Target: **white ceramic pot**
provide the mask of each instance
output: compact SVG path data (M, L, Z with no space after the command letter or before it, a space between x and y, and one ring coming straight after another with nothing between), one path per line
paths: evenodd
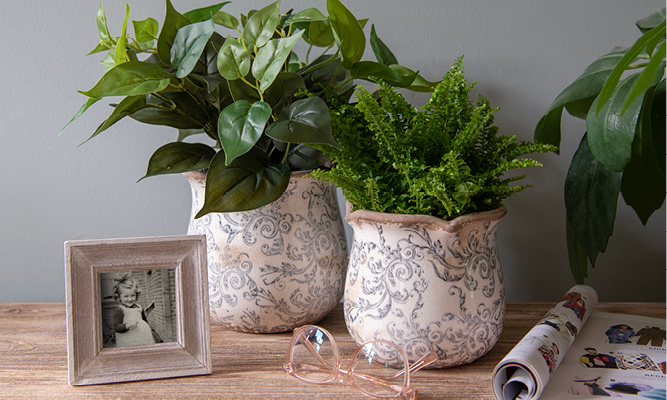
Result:
M230 329L247 332L266 333L291 331L296 327L317 322L329 313L342 298L347 258L346 239L334 189L330 184L305 176L305 172L292 173L289 184L284 194L275 202L251 211L227 213L210 213L198 219L191 218L202 208L204 200L205 176L204 172L189 172L184 174L191 186L193 202L188 234L205 234L207 238L210 310L212 319Z
M358 344L371 339L383 339L391 341L404 348L412 363L430 350L435 350L440 358L432 367L447 367L470 363L488 352L499 338L502 329L505 303L503 278L496 242L496 226L507 211L504 206L492 211L468 214L449 221L425 215L405 215L381 213L364 210L351 211L348 203L347 221L355 231L347 274L344 299L344 313L348 330Z

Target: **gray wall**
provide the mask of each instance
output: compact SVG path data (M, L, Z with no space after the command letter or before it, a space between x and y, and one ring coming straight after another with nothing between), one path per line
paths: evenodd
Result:
M0 301L64 301L63 244L66 240L184 234L186 230L190 204L189 186L181 176L158 177L135 183L144 173L148 158L157 147L175 139L175 130L125 121L77 149L111 110L102 100L59 138L57 133L86 99L75 90L88 90L102 74L98 56L84 56L97 42L95 18L99 2L90 0L3 0L0 31L4 43L0 52L1 124L0 160L4 166L1 182L0 233ZM438 80L461 53L469 81L480 81L476 89L502 109L496 114L501 133L531 140L534 126L560 90L576 78L591 61L617 45L629 45L638 37L634 22L665 5L663 0L626 1L622 0L509 0L497 1L463 0L360 1L344 1L359 18L370 17L381 36L403 64L420 70L427 79ZM573 284L566 257L562 187L569 162L584 129L583 122L566 115L563 122L564 140L561 155L540 155L545 167L531 169L528 183L536 186L505 202L510 211L498 230L508 301L554 301ZM644 228L621 199L616 224L616 232L588 282L597 289L603 301L665 301L665 211L664 206ZM164 14L164 0L131 1L131 19L140 20L152 15L161 22ZM118 35L124 12L124 1L106 0L104 4L112 33ZM264 5L268 1L238 0L224 9L235 15ZM282 9L325 8L325 1L284 0ZM203 0L172 0L180 12L209 4ZM423 96L410 96L417 103L425 101Z

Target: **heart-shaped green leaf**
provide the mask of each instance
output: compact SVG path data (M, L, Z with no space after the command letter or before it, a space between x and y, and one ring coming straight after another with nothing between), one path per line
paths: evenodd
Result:
M199 143L172 142L160 147L151 157L148 164L146 175L139 180L152 176L202 170L208 168L210 163L216 152L212 147Z
M157 36L159 28L159 23L154 19L150 17L142 21L132 21L134 29L135 37L138 42L147 42L152 40L157 39Z
M329 13L329 18L335 40L339 47L344 67L349 69L355 63L360 61L364 54L366 39L361 25L354 15L338 0L327 0L327 9Z
M597 111L597 98L591 107L585 124L588 131L588 143L591 151L597 160L603 163L606 167L621 172L631 159L632 151L632 144L636 129L637 121L641 108L643 98L637 98L626 112L622 113L625 98L640 75L634 74L620 83L599 114Z
M329 22L328 19L323 21L316 21L309 23L307 31L308 35L306 39L305 38L306 42L312 45L319 47L327 47L331 46L335 44L335 40L334 36L333 31Z
M187 25L192 24L190 20L175 10L170 0L166 0L166 14L162 29L158 38L157 47L157 52L160 59L164 64L169 64L171 57L171 48L174 42L176 36L179 29Z
M365 79L368 80L373 77L378 78L393 86L406 88L410 86L418 76L418 72L414 72L408 75L404 75L392 68L386 65L371 61L361 61L352 65L350 72L353 78Z
M187 18L193 23L196 23L211 19L212 19L217 12L225 5L231 3L228 1L213 5L189 11L183 14Z
M242 37L248 49L252 51L253 47L260 48L272 38L280 18L280 0L277 1L261 9L250 16L244 26Z
M79 92L89 97L96 98L114 96L127 96L159 92L165 89L169 84L169 79L165 77L164 71L158 65L140 61L130 61L114 67L105 73L97 84L93 88L86 92Z
M565 202L568 222L593 264L598 254L605 251L609 239L612 233L615 219L618 197L621 185L621 173L608 169L593 156L588 146L587 135L584 135L579 147L574 156L567 174L565 185Z
M121 31L121 35L118 39L115 47L114 60L114 64L117 65L121 64L127 61L126 47L127 39L127 27L129 19L129 13L130 11L129 4L126 4L126 13L124 21L122 25Z
M384 65L390 66L388 65L399 64L395 56L382 40L377 36L374 25L374 23L371 28L370 41L371 47L375 55L378 62Z
M213 20L216 24L232 29L237 29L239 25L238 19L228 13L220 11L214 15Z
M417 75L413 82L408 87L409 90L420 92L433 92L434 88L437 86L438 82L433 82L427 80L417 73ZM416 72L408 68L397 64L393 64L389 66L389 67L404 76L410 76Z
M194 218L199 218L211 212L234 212L251 210L266 205L280 198L289 184L290 172L289 168L283 164L270 164L268 157L264 152L255 148L237 159L227 166L223 152L218 152L211 162L206 177L205 200L202 208Z
M185 26L178 31L171 49L171 65L177 69L176 74L177 78L182 78L188 75L192 71L203 52L207 43L214 31L214 22L210 19L202 22L195 23Z
M219 72L225 79L234 80L244 77L249 73L251 65L250 55L239 41L235 38L228 36L218 54L217 63L217 67Z
M312 143L327 144L335 147L340 148L332 135L328 108L326 104L321 98L315 96L294 102L280 114L281 120L269 125L266 132L267 136L271 137L282 142L295 143Z
M252 74L260 83L259 88L262 92L269 88L278 74L281 70L291 51L295 44L302 35L304 31L301 31L296 34L287 38L273 39L267 42L257 53L252 66Z
M218 132L228 165L236 158L248 152L255 144L261 136L267 121L271 115L271 107L266 102L260 101L253 103L244 100L240 100L227 107L221 112L218 122Z

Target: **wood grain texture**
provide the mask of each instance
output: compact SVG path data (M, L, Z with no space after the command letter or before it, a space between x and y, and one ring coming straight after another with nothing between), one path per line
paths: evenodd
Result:
M20 399L265 399L366 399L349 385L340 384L318 385L307 384L289 376L281 370L292 334L249 334L230 331L214 324L211 329L213 371L211 375L92 386L70 386L67 382L67 357L64 303L0 303L0 398ZM419 390L419 399L494 399L490 382L492 369L528 330L552 307L554 303L514 303L507 305L505 327L498 343L487 355L469 365L441 370L419 370L412 378L413 385ZM318 324L331 332L339 345L343 363L347 362L356 346L346 331L341 304ZM665 318L665 303L603 303L598 306L599 311L623 313Z

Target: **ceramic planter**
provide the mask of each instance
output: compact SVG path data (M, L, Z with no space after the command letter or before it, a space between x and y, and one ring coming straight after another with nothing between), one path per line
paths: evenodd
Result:
M496 242L496 229L500 219L507 213L504 206L492 211L470 214L448 221L425 215L410 215L388 214L362 210L351 212L349 203L346 219L355 232L345 288L344 305L345 320L349 331L358 344L371 339L385 339L396 343L405 349L411 363L430 350L436 350L440 359L431 367L448 367L472 362L489 351L496 342L502 330L505 301L503 279Z
M292 173L289 185L282 197L270 204L251 211L227 213L210 213L198 219L191 218L188 234L203 234L207 235L209 294L212 320L234 330L259 333L286 332L302 325L317 322L330 312L342 298L347 258L345 234L334 188L330 184L305 176L306 172ZM203 172L184 173L192 188L192 218L201 209L204 199L205 176Z

